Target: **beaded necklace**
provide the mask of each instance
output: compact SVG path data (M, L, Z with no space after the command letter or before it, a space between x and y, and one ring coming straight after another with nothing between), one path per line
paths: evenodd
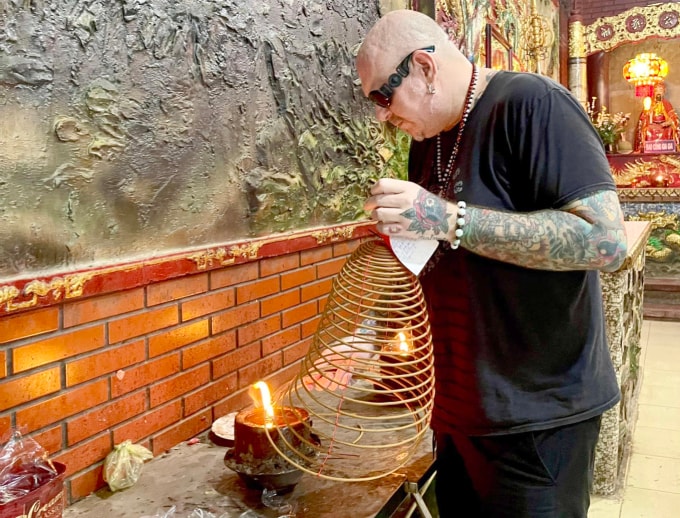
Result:
M446 192L451 181L457 177L461 170L457 170L455 175L452 178L452 173L455 163L466 124L468 118L471 112L478 78L478 69L473 62L473 67L471 79L469 84L464 103L464 110L462 114L453 148L445 170L442 172L441 161L441 134L437 134L436 145L436 171L439 193L442 194Z

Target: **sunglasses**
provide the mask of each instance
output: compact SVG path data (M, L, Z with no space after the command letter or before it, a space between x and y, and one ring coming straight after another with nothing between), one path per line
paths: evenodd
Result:
M379 89L371 91L368 95L368 99L377 105L384 108L390 107L394 91L402 82L403 78L407 77L409 73L409 63L412 56L417 50L422 50L431 53L435 52L435 46L433 45L427 47L415 50L408 54L396 68L396 73L391 74L386 82Z

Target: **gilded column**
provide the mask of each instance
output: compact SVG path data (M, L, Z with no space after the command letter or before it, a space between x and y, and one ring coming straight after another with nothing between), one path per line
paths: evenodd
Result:
M571 16L569 23L569 88L573 95L585 106L588 102L587 81L587 59L585 47L584 25L580 16Z

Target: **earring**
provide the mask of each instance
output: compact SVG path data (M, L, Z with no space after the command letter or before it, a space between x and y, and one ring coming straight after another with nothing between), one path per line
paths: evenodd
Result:
M429 83L427 85L428 94L435 94L436 92L435 88L434 88L433 84Z

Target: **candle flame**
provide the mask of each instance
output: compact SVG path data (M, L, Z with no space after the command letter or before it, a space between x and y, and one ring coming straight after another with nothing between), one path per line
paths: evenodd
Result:
M411 345L407 339L406 334L403 332L398 332L397 336L399 340L399 350L402 354L406 354L410 352L411 350Z
M274 409L271 400L270 390L266 382L262 381L257 381L252 387L257 391L259 391L259 397L254 396L251 394L257 406L261 405L264 411L265 423L267 427L273 427Z

